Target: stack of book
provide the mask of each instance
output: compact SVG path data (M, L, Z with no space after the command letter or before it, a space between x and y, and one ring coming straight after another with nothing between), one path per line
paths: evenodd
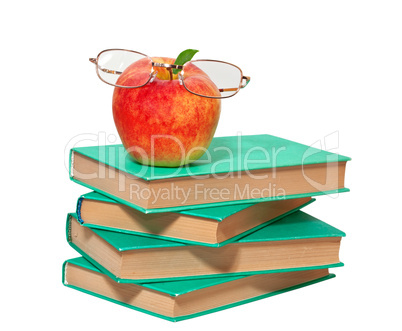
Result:
M344 186L346 164L350 158L269 135L216 137L201 159L181 168L161 168L142 165L132 160L122 145L80 147L72 149L70 155L70 179L94 191L79 197L76 211L67 215L67 241L82 257L68 260L63 264L63 283L69 287L144 312L173 321L181 320L217 311L295 289L335 277L328 269L344 265L339 260L340 244L343 232L300 210L315 201L314 196L349 191Z

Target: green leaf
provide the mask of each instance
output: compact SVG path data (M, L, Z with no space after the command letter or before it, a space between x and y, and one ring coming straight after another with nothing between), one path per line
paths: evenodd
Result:
M174 63L176 65L183 65L187 62L191 60L193 57L198 51L199 50L192 49L189 49L185 50L179 54ZM173 69L173 73L176 74L177 74L182 70L178 69Z

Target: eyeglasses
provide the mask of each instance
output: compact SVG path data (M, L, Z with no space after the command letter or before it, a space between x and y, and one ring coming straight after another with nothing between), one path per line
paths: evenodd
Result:
M89 60L96 65L96 71L99 78L104 82L115 87L126 88L138 88L153 82L155 78L172 80L177 79L186 89L189 92L202 97L221 99L233 96L237 93L249 83L250 77L244 76L240 68L227 62L211 60L195 60L187 62L183 65L176 65L172 63L166 63L154 62L152 58L144 54L130 50L120 49L110 49L100 52L96 58L90 58ZM174 71L180 71L175 74Z

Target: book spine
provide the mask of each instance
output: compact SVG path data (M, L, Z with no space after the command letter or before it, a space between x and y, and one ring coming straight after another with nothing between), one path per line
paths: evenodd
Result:
M69 244L70 242L71 244L72 239L71 241L71 213L68 213L66 223L66 238Z
M69 163L69 174L71 180L73 177L73 171L74 155L74 150L72 149L70 150Z
M84 199L84 198L82 195L77 201L77 205L76 209L77 219L80 224L83 224L84 222L84 221L81 216L81 213L82 203Z

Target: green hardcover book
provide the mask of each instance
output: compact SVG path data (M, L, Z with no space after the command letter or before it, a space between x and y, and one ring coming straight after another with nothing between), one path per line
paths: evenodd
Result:
M145 166L136 162L131 158L122 145L115 145L88 147L78 147L71 150L70 157L70 177L73 181L99 192L141 211L147 213L168 212L205 207L296 198L348 191L344 184L346 164L351 158L311 147L291 141L269 135L215 137L206 153L198 160L186 166L175 168L168 168Z
M329 273L327 269L306 270L282 273L262 274L243 276L232 276L216 278L139 284L124 284L115 282L82 257L68 260L63 265L63 285L103 299L119 304L123 306L171 321L179 321L215 312L289 291L313 284L335 277L335 275Z
M67 240L72 247L111 278L118 282L134 283L215 277L230 275L243 275L247 274L281 272L334 267L343 265L339 260L339 252L341 239L345 234L339 230L301 211L297 211L252 233L222 247L208 247L197 245L192 245L160 239L85 227L78 222L76 214L69 214L67 220Z
M184 211L146 214L96 192L91 192L81 196L77 202L77 213L78 221L84 226L92 228L103 229L152 237L156 237L191 244L219 247L231 242L306 206L315 200L310 197L254 203L192 209Z

